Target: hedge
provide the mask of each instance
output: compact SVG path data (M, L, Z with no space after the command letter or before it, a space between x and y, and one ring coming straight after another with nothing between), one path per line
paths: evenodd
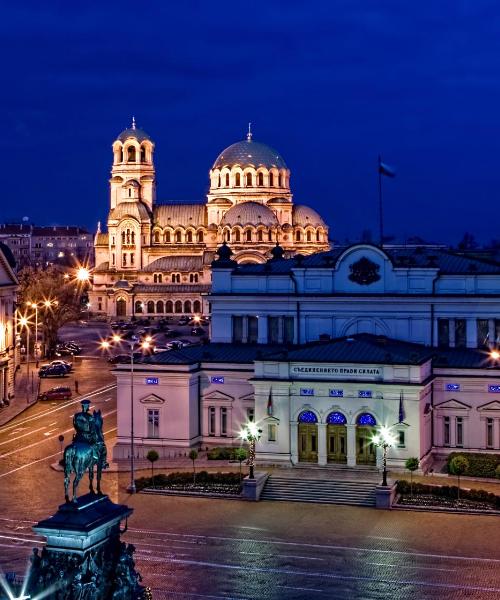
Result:
M196 472L196 484L202 485L205 484L222 484L233 485L240 484L240 477L239 473L230 472L228 473L209 473L205 471ZM193 483L193 472L174 472L169 474L159 474L154 476L154 485L156 488L169 487L177 485L184 485ZM136 486L138 491L145 488L153 487L153 478L149 477L143 477L135 480Z
M207 460L237 460L235 455L235 451L239 449L237 448L214 447L207 452Z
M440 486L418 483L413 483L413 495L430 495L454 499L458 497L458 486ZM500 510L500 497L490 492L484 490L466 489L460 489L460 498L480 502L485 502L493 506ZM397 493L405 495L411 495L410 482L403 480L399 480L397 484Z
M450 463L453 458L457 456L463 456L469 461L469 467L463 475L468 476L490 478L498 477L496 470L497 466L500 465L500 454L494 454L472 453L464 452L453 452L447 456L447 472L450 473Z

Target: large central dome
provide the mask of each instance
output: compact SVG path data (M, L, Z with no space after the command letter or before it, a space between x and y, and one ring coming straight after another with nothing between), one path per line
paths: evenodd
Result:
M280 169L287 168L285 161L277 151L268 145L248 139L233 144L225 149L217 158L213 165L212 169L220 169L225 166L230 167L237 165L242 167L251 166L255 167L264 166L269 169L274 167Z

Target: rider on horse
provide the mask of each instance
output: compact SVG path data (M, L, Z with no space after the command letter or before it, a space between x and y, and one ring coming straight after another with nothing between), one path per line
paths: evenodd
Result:
M90 400L84 398L81 402L82 409L81 412L75 414L73 418L73 425L76 432L73 436L73 442L83 442L92 445L96 442L96 429L94 417L89 411L90 405Z

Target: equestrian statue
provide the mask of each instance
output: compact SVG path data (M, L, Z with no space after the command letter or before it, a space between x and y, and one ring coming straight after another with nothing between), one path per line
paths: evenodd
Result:
M64 449L64 485L66 502L70 502L69 493L70 476L74 472L72 502L77 503L76 491L78 484L87 470L89 475L89 488L91 493L95 493L93 485L94 473L94 466L97 470L96 485L97 494L102 495L100 483L103 469L108 467L107 454L103 433L103 418L100 410L96 410L91 414L89 410L90 402L87 398L81 401L82 410L74 415L73 424L75 431L72 443Z

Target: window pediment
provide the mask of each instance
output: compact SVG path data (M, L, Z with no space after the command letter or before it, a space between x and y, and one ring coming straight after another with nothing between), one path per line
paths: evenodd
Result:
M145 397L140 399L140 403L145 404L162 404L166 401L165 400L155 394L149 394L149 395Z
M234 401L234 397L224 393L218 390L211 392L203 397L203 401L204 400Z
M495 400L487 403L483 405L479 406L477 410L481 412L486 411L499 411L500 413L500 401Z
M467 411L471 409L471 406L459 401L455 399L450 399L435 406L435 410L449 409L454 410L460 410Z

